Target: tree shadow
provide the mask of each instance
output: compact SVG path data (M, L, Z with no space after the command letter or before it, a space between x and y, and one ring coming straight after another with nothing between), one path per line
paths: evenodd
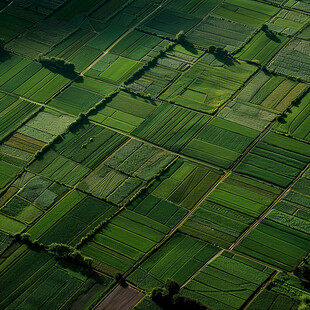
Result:
M281 40L272 32L265 32L266 36L271 40L277 43L281 43Z
M53 67L54 66L44 65L42 64L43 67L49 70L54 73L61 75L66 78L72 80L77 83L82 83L84 80L83 76L81 76L78 72L72 71L62 70L64 69Z
M12 58L12 57L11 53L5 50L1 51L0 52L0 63L4 62Z
M232 66L235 65L235 61L237 64L237 60L236 60L232 57L229 55L225 55L225 56L217 54L217 53L212 54L214 55L215 59L224 64L228 66Z
M193 54L196 55L198 54L198 50L195 48L194 44L190 42L185 38L181 43L180 41L180 43L184 49Z

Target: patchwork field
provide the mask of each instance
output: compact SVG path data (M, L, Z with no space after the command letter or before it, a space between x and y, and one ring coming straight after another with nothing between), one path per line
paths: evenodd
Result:
M0 0L0 310L46 309L51 310L234 310L307 310L310 305L310 91L310 0L43 0Z

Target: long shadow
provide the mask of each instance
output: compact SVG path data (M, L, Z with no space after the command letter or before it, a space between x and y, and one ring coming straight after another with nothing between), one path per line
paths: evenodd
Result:
M11 59L12 56L11 53L5 50L1 50L3 51L0 51L0 63L4 62L10 59Z
M188 51L193 54L196 55L198 54L198 50L194 47L193 43L190 42L186 39L185 39L181 42L180 43L182 46L183 47Z
M266 36L271 40L277 43L281 43L281 41L274 33L270 32L265 32Z
M228 66L232 66L236 64L234 63L237 62L234 58L228 55L227 56L223 56L216 53L213 54L216 59L217 60Z
M63 69L48 65L44 65L42 64L43 67L49 70L54 73L61 75L66 78L73 80L78 83L82 83L84 79L78 72L72 71L68 71Z

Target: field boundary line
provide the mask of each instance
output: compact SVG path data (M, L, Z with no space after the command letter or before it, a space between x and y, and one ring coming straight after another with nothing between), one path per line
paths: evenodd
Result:
M211 258L201 267L182 285L181 284L181 288L185 287L188 283L196 277L196 275L197 275L208 265L219 256L225 251L225 249L221 249L220 251Z
M280 272L277 270L275 270L260 286L245 302L240 308L240 310L246 310L251 304L260 294L273 280Z
M255 222L246 229L236 241L229 248L229 250L234 250L235 247L240 244L241 241L256 227L265 219L272 210L289 192L302 176L304 173L310 167L309 163L302 171L300 171L296 178L289 184L286 188L276 199L271 205L270 207L265 210Z
M151 16L154 14L163 7L165 3L169 1L170 0L165 0L164 2L159 5L158 6L156 9L146 16L140 21L132 27L130 28L120 37L105 50L101 56L100 56L86 68L81 72L82 77L89 69L90 69L102 59L105 55L109 53L109 51L113 48L125 37L132 32L140 25Z

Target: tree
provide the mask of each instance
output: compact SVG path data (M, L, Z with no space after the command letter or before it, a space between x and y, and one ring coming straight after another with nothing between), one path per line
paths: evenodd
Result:
M175 37L176 41L180 43L183 43L185 40L185 33L182 29Z
M168 280L165 284L165 287L169 293L169 295L173 296L174 295L179 293L180 287L178 283L172 280Z
M213 55L216 51L216 47L212 45L212 46L209 47L209 53L213 53Z
M270 31L268 27L268 25L264 24L263 24L261 28L261 30L267 33Z
M163 288L158 287L153 289L151 293L151 297L154 302L163 309L166 310L212 310L201 303L189 297L183 295L179 293L180 287L178 283L172 280L168 280Z
M116 282L120 284L120 286L124 287L128 286L127 285L125 278L123 277L121 273L117 273L115 276L115 278Z
M304 285L305 286L310 286L310 265L307 263L299 267L294 270L295 275L299 278Z
M301 302L298 308L298 310L310 310L310 296L308 295L302 295L301 298Z

